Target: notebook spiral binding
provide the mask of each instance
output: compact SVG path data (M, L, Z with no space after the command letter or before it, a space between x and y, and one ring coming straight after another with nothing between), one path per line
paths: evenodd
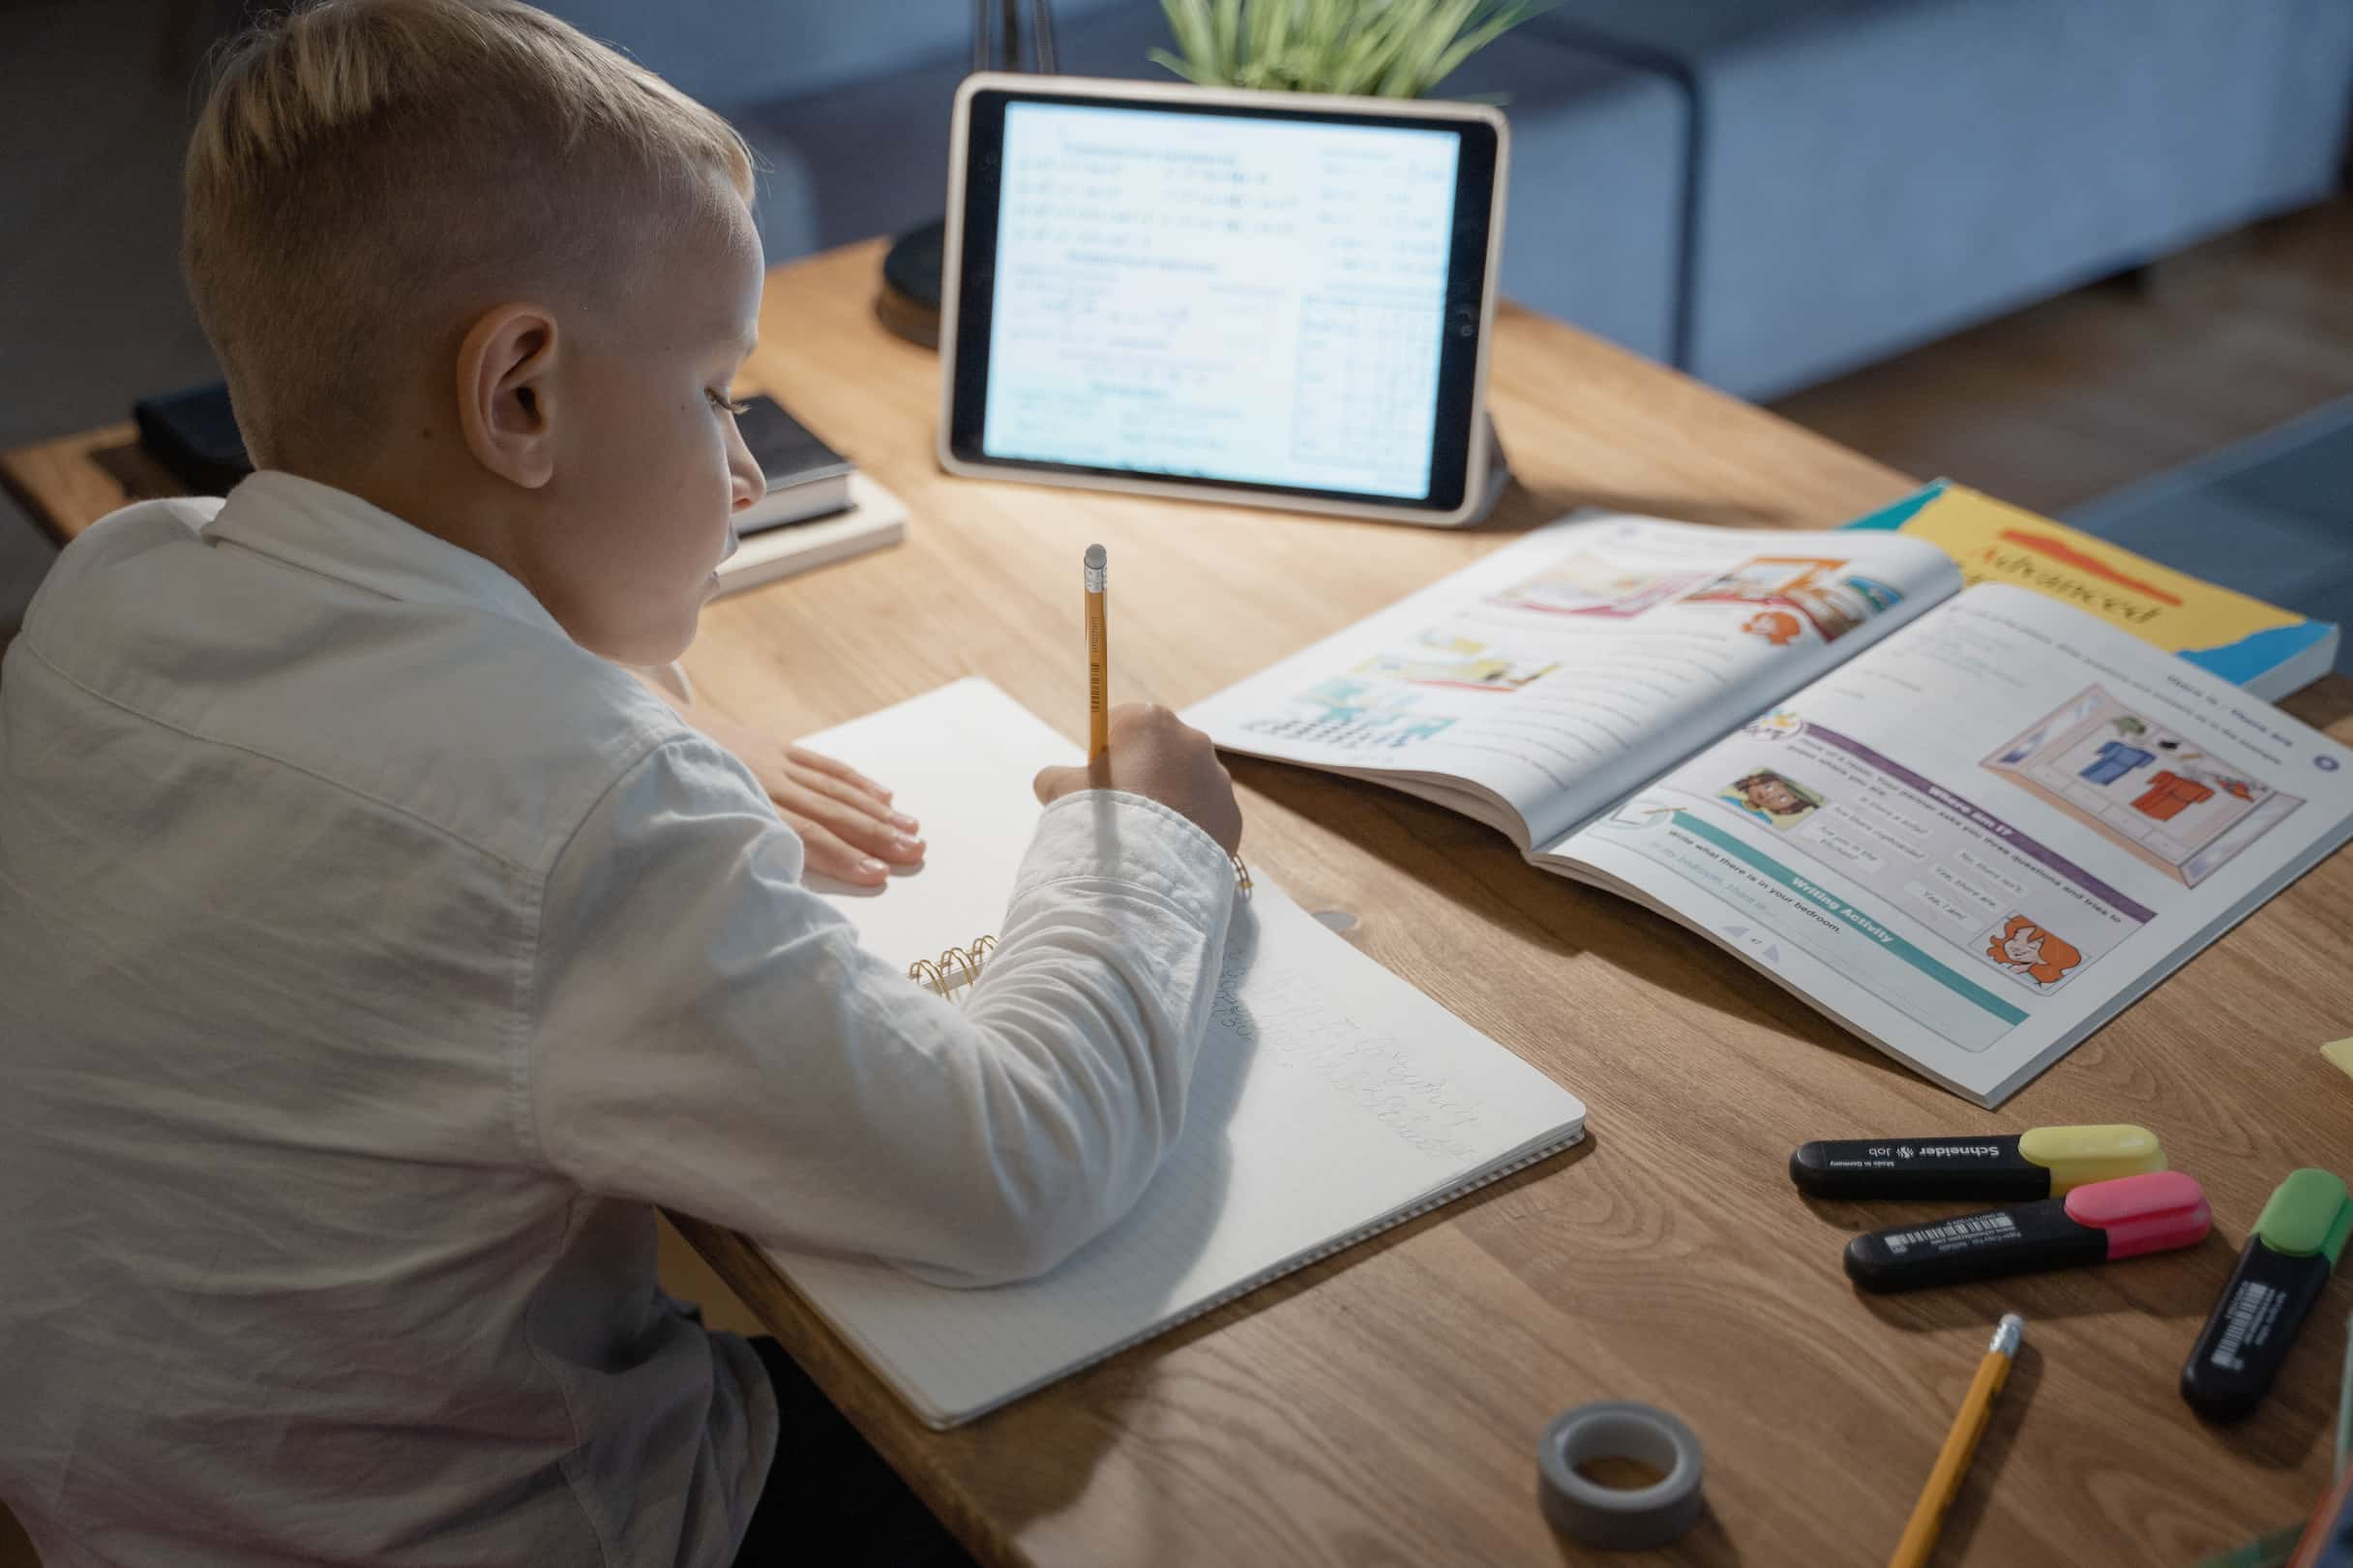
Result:
M945 998L960 985L977 985L987 956L998 944L994 935L982 934L964 947L952 946L941 953L938 960L917 960L908 966L908 978Z
M935 960L920 959L908 965L908 979L928 989L944 999L960 987L977 985L987 957L998 945L995 935L982 934L964 947L949 947ZM1239 856L1232 856L1238 894L1247 899L1253 886L1250 873Z

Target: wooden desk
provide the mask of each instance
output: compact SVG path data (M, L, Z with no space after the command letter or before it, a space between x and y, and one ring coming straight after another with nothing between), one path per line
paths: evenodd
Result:
M1626 903L1527 868L1499 837L1402 794L1241 759L1250 860L1312 907L1355 911L1365 949L1590 1102L1588 1144L958 1432L925 1432L736 1238L687 1223L689 1233L824 1386L985 1559L1060 1564L1537 1564L1589 1559L1550 1535L1534 1505L1534 1438L1557 1409L1594 1398L1641 1398L1682 1413L1708 1447L1710 1514L1664 1560L1766 1567L1885 1560L2001 1310L2026 1314L2029 1342L1947 1529L1939 1563L2181 1563L2303 1517L2325 1483L2349 1289L2332 1286L2265 1410L2236 1431L2201 1427L2174 1392L2180 1364L2264 1197L2297 1164L2353 1171L2353 1088L2314 1049L2353 1029L2353 856L2324 865L1992 1114L1914 1079L1711 946ZM906 547L713 606L689 663L709 702L798 733L978 672L1079 735L1086 704L1076 558L1100 539L1119 565L1115 695L1189 703L1580 503L1730 524L1831 525L1904 492L1911 480L1547 319L1507 310L1498 329L1494 412L1521 482L1491 527L1464 535L943 478L931 463L937 359L881 332L869 311L879 251L863 245L771 273L750 386L770 390L906 498L913 515ZM1783 1174L1793 1145L1819 1135L1981 1131L2141 1120L2213 1194L2219 1233L2198 1250L2104 1268L1884 1300L1858 1298L1838 1266L1849 1232L1931 1212L1919 1204L1808 1205ZM67 535L123 496L88 458L127 439L120 429L7 457L7 479ZM2353 683L2324 680L2288 707L2353 739Z

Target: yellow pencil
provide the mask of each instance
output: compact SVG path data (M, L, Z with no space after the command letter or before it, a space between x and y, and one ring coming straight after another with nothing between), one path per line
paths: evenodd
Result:
M2004 1314L1907 1525L1890 1562L1890 1568L1921 1568L1934 1545L1944 1516L1955 1496L1990 1413L1992 1402L2005 1383L2023 1336L2024 1319L2016 1314Z
M1089 731L1088 757L1091 762L1104 756L1108 749L1108 662L1105 595L1107 576L1107 552L1100 544L1089 545L1084 556L1086 628L1089 665Z

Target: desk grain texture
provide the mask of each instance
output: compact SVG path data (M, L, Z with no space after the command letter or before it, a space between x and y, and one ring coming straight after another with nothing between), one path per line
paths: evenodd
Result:
M1938 1548L1938 1564L2180 1564L2303 1517L2328 1478L2337 1371L2353 1289L2332 1284L2262 1413L2236 1430L2202 1427L2174 1392L2180 1364L2264 1197L2296 1165L2353 1172L2353 1085L2315 1048L2353 1031L2353 858L2339 854L2179 972L1994 1114L1920 1081L1713 947L1630 904L1527 868L1502 839L1436 807L1328 776L1239 758L1250 861L1313 909L1351 910L1364 950L1576 1091L1592 1107L1588 1143L957 1432L925 1432L741 1239L679 1216L681 1228L985 1561L1092 1564L1865 1564L1885 1560L2000 1312L2023 1312L2029 1339ZM1087 719L1078 555L1099 539L1114 559L1113 696L1192 702L1579 504L1731 525L1827 527L1903 493L1912 480L1553 321L1507 307L1497 324L1492 407L1519 482L1488 527L1452 533L942 477L930 459L938 361L879 329L869 309L880 251L869 244L776 269L743 386L770 392L908 502L905 547L713 605L687 663L709 704L791 734L834 724L968 673L987 676L1075 738ZM2102 1268L1885 1299L1858 1297L1838 1266L1852 1232L1946 1211L1926 1204L1808 1202L1786 1180L1789 1150L1812 1137L1999 1131L2106 1120L2146 1122L2213 1196L2217 1234L2191 1251ZM1647 1400L1681 1413L1707 1445L1709 1513L1680 1546L1650 1555L1585 1553L1550 1534L1535 1507L1534 1441L1560 1407L1603 1397ZM10 483L66 535L123 497L88 461L116 430L0 459ZM2327 679L2288 702L2289 712L2353 741L2353 683Z

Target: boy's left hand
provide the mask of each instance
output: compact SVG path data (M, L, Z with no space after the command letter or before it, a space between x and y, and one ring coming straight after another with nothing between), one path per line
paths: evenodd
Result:
M622 666L693 725L747 764L774 803L781 818L801 838L806 851L805 871L858 885L877 886L886 881L889 868L920 865L926 850L917 820L890 807L891 792L840 761L786 742L763 730L734 722L697 701L682 670L674 664L665 666Z
M843 763L699 707L683 717L744 762L774 801L781 818L799 835L806 848L806 871L858 885L879 885L886 881L889 868L920 865L926 849L915 819L891 808L889 791Z

